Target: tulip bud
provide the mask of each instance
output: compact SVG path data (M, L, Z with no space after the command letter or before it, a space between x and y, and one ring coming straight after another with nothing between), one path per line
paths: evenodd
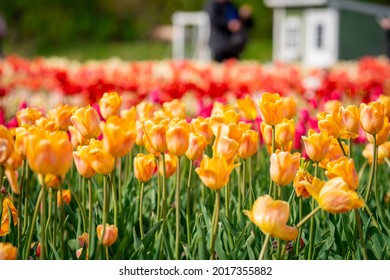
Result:
M99 106L100 112L103 118L107 120L110 116L115 116L119 115L121 104L122 106L122 97L116 92L105 92L99 102Z
M102 245L107 247L110 246L115 243L116 240L118 236L118 229L115 225L111 225L107 224L106 223L105 230L102 224L101 224L97 226L97 235L99 240L102 244ZM104 232L104 237L103 234L103 230Z

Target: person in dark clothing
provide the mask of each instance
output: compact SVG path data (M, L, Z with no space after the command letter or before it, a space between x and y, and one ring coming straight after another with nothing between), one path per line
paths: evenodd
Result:
M211 49L213 60L220 62L232 58L239 59L240 54L243 52L249 38L248 35L248 31L253 27L253 21L250 7L246 5L243 6L239 9L234 3L229 0L211 0L206 3L205 10L210 18L211 29L210 36L209 45Z
M386 40L386 54L389 60L390 58L390 17L382 17L379 23L381 27L385 32Z

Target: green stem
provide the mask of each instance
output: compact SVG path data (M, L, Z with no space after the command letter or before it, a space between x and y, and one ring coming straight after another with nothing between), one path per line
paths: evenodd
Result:
M140 231L141 239L145 238L144 237L143 224L143 202L144 186L144 182L142 182L141 185L140 195L139 210L139 221Z
M32 241L32 238L36 222L38 214L40 207L41 202L43 194L42 188L37 199L33 215L30 228L29 231L27 242L25 246L24 259L27 260L28 260L30 250L30 246Z
M116 169L116 168L115 165L110 175L110 185L112 194L111 195L113 199L114 220L114 225L117 226L118 216L117 212L118 212L117 200L116 187L115 177ZM117 162L117 158L115 158L115 163Z
M25 185L24 190L25 194L24 199L24 212L23 216L24 220L23 231L25 233L27 229L28 223L28 218L27 220L28 215L29 195L29 168L28 164L27 159L23 162L25 174L24 175L25 181L24 179Z
M269 242L270 236L269 234L266 234L265 239L262 246L259 256L260 257L257 259L262 260L264 259L265 252Z
M215 200L214 213L212 229L212 233L210 245L210 259L213 260L215 259L214 249L215 247L215 243L216 237L218 233L218 223L219 219L220 201L220 190L216 190L215 193Z
M254 190L253 192L252 180L253 176L252 165L252 157L250 157L246 160L248 161L247 165L249 166L249 194L250 192L249 199L249 205L251 208L253 204Z
M162 191L161 186L161 177L159 172L157 172L157 219L160 220L161 218L161 206L162 208L161 201L161 195ZM156 165L159 166L159 160L160 159L156 158Z
M321 209L319 206L318 206L302 219L296 226L296 228L299 228L305 223Z
M315 226L315 221L313 215L310 219L310 230L309 241L308 260L311 260L313 256L314 250L314 244ZM314 163L315 166L314 177L317 177L318 173L318 163ZM311 209L313 210L312 213L315 209L315 200L312 196L311 203ZM318 208L317 206L316 210Z
M93 225L93 219L92 221L93 215L93 204L92 187L92 183L90 178L87 179L88 185L88 201L89 205L88 220L89 234L88 239L88 248L89 254L87 255L91 256L92 254L91 249L90 251L92 239Z
M43 260L46 258L46 236L45 232L46 218L46 197L47 193L46 191L46 187L44 183L43 182L41 187L42 189L42 202L41 207L40 226L41 226L40 231L41 229L40 236L40 249L41 247L40 259Z
M123 187L122 186L123 182L122 159L123 158L118 158L119 164L118 169L118 202L119 210L118 208L119 214L120 216L122 212L123 211L122 202L122 191Z
M226 215L229 221L230 219L230 212L229 208L231 207L229 207L230 201L230 186L229 182L228 182L225 187L225 209Z
M373 158L370 171L370 175L368 183L366 190L365 197L365 201L367 204L368 199L372 186L373 180L375 176L375 164L377 160L376 147L376 135L372 135L374 140L373 149Z
M366 250L365 242L363 234L362 224L361 223L361 218L358 209L354 209L356 222L357 228L359 234L359 238L361 243L361 247L364 260L368 260L368 258Z
M296 254L299 255L300 247L300 243L302 232L302 228L300 227L299 229L298 236L296 244ZM302 197L299 197L299 220L301 221L303 217L303 206Z
M348 141L348 158L352 158L352 138L349 138Z
M347 155L344 148L342 141L341 142L340 138L337 138L337 140L341 149L344 156L348 156Z
M58 202L57 193L58 192L55 188L54 191L54 211L53 215L54 219L53 224L53 245L56 249L57 227L57 207Z
M277 194L277 191L273 181L271 177L270 177L269 194L273 193L273 197L276 198ZM272 144L271 149L272 147L271 154L275 153L275 135L276 131L275 130L275 126L272 126Z
M187 246L190 246L191 242L191 237L190 218L191 200L191 181L193 165L193 161L191 160L190 159L189 171L187 185L187 197L186 214L186 218L187 236Z
M165 155L166 154L162 153L163 174L162 179L162 184L161 213L161 217L163 220L163 225L162 225L160 238L161 238L160 242L159 259L163 259L164 249L165 245L164 238L166 233L167 225L166 216L167 202L166 197L167 193L166 186L166 170L165 159Z
M64 196L60 195L60 233L61 251L61 256L63 260L65 257L65 250L64 233L64 229L65 215L64 206L63 197ZM62 193L62 184L60 184L59 189L60 193Z
M178 159L176 175L176 181L175 200L176 220L176 231L175 250L175 259L179 261L180 255L180 157L179 155Z

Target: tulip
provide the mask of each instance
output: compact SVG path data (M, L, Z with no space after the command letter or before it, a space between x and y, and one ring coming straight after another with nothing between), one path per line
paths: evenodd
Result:
M339 113L341 117L343 130L340 136L340 138L345 139L356 138L359 136L360 118L360 113L358 108L354 105L350 105L345 108L341 106Z
M90 146L78 146L76 151L73 152L73 156L76 167L80 175L86 178L90 178L94 176L96 172L93 168L89 158Z
M177 156L181 156L185 154L188 148L189 144L189 139L190 127L188 123L184 120L173 119L169 124L169 127L166 133L167 148L170 153L175 155Z
M83 137L81 133L73 126L69 126L68 129L70 136L71 142L74 148L76 148L80 145L88 145L90 140L91 139Z
M341 101L337 100L330 100L326 102L325 101L324 107L324 111L329 114L336 114L338 113L340 108L342 105Z
M191 128L191 132L195 134L196 135L201 135L205 137L207 142L207 144L211 144L214 136L212 131L209 125L209 118L204 118L200 116L196 118L194 118L192 119L190 124Z
M114 167L115 163L115 158L107 151L103 148L103 143L100 141L95 139L91 139L90 145L88 153L88 162L96 172L100 174L107 175L111 173Z
M112 225L106 224L105 229L102 224L101 224L97 226L97 230L96 230L98 238L102 245L107 247L110 246L115 243L116 240L118 236L118 228L114 225ZM103 235L104 233L104 237Z
M343 130L342 127L342 120L338 113L330 113L322 112L317 114L318 124L318 126L321 132L326 132L329 136L333 136L335 138L339 138Z
M79 246L82 248L86 247L87 249L89 246L89 234L86 232L82 233L78 238Z
M47 133L43 131L36 131L29 135L27 140L26 155L31 169L35 172L42 175L51 174L64 177L72 165L72 154L73 148L68 136L65 132L59 131L51 133Z
M42 117L37 120L36 119L35 125L43 130L50 132L53 132L58 130L58 127L56 122L54 118L50 117L46 117L42 116Z
M10 243L1 243L0 241L0 260L16 260L17 256L17 248L15 247Z
M40 119L42 117L42 113L39 109L31 107L30 107L19 110L16 114L17 122L18 122L18 126L30 126L35 124L36 120Z
M383 144L379 146L378 147L378 164L380 164L384 163L386 158L390 158L390 141L388 141ZM372 164L373 160L373 144L370 143L365 146L365 148L362 153L363 157L365 157L368 161L369 164Z
M121 157L129 153L133 147L135 142L136 137L136 133L135 128L131 126L131 122L128 122L124 119L117 116L112 116L107 119L107 121L101 125L103 134L103 148L115 157Z
M203 155L205 149L207 145L207 141L205 137L202 135L196 135L192 133L190 133L189 140L189 144L188 148L186 152L186 157L191 161L200 159Z
M71 201L71 191L69 190L60 190L62 191L57 191L57 205L60 206L62 202L67 205L69 205ZM62 195L62 199L61 197Z
M289 119L293 119L295 117L297 109L297 104L296 100L293 95L289 95L291 96L284 97L283 100L283 118Z
M41 175L43 174L38 174L38 179L41 185L43 185L49 188L57 189L60 186L62 178L58 176L51 174Z
M48 117L52 117L55 121L56 125L57 128L61 130L66 131L68 130L68 127L72 125L71 118L72 114L77 110L77 107L66 104L58 104L56 107L48 112Z
M175 99L169 102L165 102L162 104L163 108L163 111L167 113L169 112L174 118L178 118L183 119L186 117L186 111L185 104L179 100L177 99Z
M323 132L317 133L313 130L309 130L308 133L308 137L302 136L302 140L304 141L305 149L305 150L307 154L310 158L313 161L317 163L321 162L322 160L326 158L328 154L330 149L329 146L331 142L332 138L327 135L327 133Z
M206 154L202 160L199 166L195 171L199 176L203 183L209 188L215 190L219 190L226 185L229 180L230 175L231 171L239 164L234 165L232 164L229 165L224 157L220 155L215 155L210 159Z
M99 106L100 112L103 118L107 120L110 116L119 115L121 106L122 104L122 97L116 92L105 92L99 102Z
M213 104L213 109L212 107L211 115L218 114L223 114L228 111L235 111L234 107L230 105L216 101Z
M165 156L165 167L166 175L165 173L166 178L168 178L175 174L175 173L177 169L178 160L179 160L177 156L169 153L166 153ZM162 161L160 161L159 166L159 173L162 177L164 174L164 162Z
M0 126L0 167L4 165L9 157L12 155L14 148L14 141L10 133L6 127L1 125Z
M329 146L329 151L327 155L319 164L320 167L326 169L327 163L335 161L342 157L344 157L344 153L340 146L340 143L341 143L346 154L348 154L349 150L349 148L347 144L346 144L342 141L339 143L337 139L333 138L332 138L330 143Z
M257 110L255 102L251 98L248 94L244 98L240 99L237 100L237 105L239 109L243 115L247 120L255 120L257 116Z
M143 125L143 129L144 133L143 137L143 141L149 152L154 153L156 152L161 153L165 153L167 149L166 133L167 129L167 124L164 122L160 124L156 124L152 121L151 120L147 120Z
M260 126L260 130L264 141L267 146L271 146L272 144L272 127L263 122L261 122Z
M300 154L296 153L292 154L288 152L282 152L278 151L278 152L272 154L270 160L271 161L270 170L271 179L277 184L281 187L283 187L291 183L295 176L299 166L300 162Z
M4 171L4 175L5 175L11 187L12 191L12 193L19 195L20 194L20 190L16 173L17 168L14 169L11 165L7 164L5 167Z
M337 177L342 177L344 180L348 185L351 190L356 190L358 186L358 177L353 160L346 157L342 157L338 159L339 160L329 162L326 166L326 170L325 172L326 176L330 179Z
M290 142L294 139L295 133L295 131L294 120L283 119L283 121L275 126L275 143L282 147L287 146L288 146ZM271 131L271 138L272 136L272 129Z
M259 101L260 113L262 119L265 123L269 125L274 126L282 121L283 117L283 100L281 96L279 94L275 93L264 93Z
M314 177L307 171L307 165L305 166L299 167L299 168L294 178L293 183L294 188L297 195L299 197L309 198L310 194L307 190L305 186L304 182L312 183Z
M248 217L255 225L259 227L262 232L267 235L285 240L293 240L297 238L298 234L298 229L294 227L287 226L286 224L289 218L290 211L290 207L288 203L284 201L278 200L273 200L271 196L265 195L258 198L253 205L251 211L244 210L244 214L248 216Z
M375 135L376 139L376 145L379 146L383 144L388 140L389 136L390 129L390 125L388 117L385 117L384 119L384 123L382 129ZM367 138L370 143L374 144L374 140L372 135L371 134L367 134Z
M390 117L390 96L388 95L381 94L378 99L378 101L380 101L384 106L384 111L385 117L386 115L389 119Z
M369 134L374 135L376 135L382 129L384 122L384 106L381 102L377 101L373 101L375 102L370 102L368 105L363 103L360 106L360 120L362 128Z
M134 175L138 180L142 182L146 182L150 180L153 175L154 172L156 167L155 158L152 154L144 155L146 154L139 153L134 159Z
M71 122L72 122L77 131L79 131L82 136L89 139L96 138L101 134L100 125L100 119L97 111L89 105L82 108L77 109L73 114L71 118Z
M259 137L257 132L253 130L248 130L244 132L243 132L242 136L239 141L239 145L237 153L239 157L245 159L249 158L255 154L257 154L256 153L258 149L258 137Z
M358 194L353 190L351 190L347 182L341 177L335 177L326 182L322 181L317 178L314 178L312 183L305 183L305 187L318 203L321 208L326 211L334 214L347 212L353 209L360 208L364 205L364 201L358 197Z
M2 208L0 230L0 237L3 236L7 235L9 233L10 229L11 215L14 226L17 225L18 219L18 212L14 206L10 198L11 197L4 197L2 201Z
M142 101L142 102L136 105L136 109L138 117L140 121L145 121L149 119L152 119L154 111L155 111L155 105L152 103L144 101Z
M136 138L135 143L140 147L146 146L145 145L143 139L144 134L143 127L143 123L137 120L136 123Z

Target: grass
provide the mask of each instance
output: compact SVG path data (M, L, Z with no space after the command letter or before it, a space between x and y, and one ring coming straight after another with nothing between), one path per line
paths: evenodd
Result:
M65 57L76 60L85 61L91 59L106 59L116 57L125 60L161 60L171 58L171 46L170 42L150 41L113 42L112 42L77 42L65 47L48 47L44 49L38 49L32 44L27 43L21 44L15 44L5 43L5 54L16 54L30 58L36 56L58 56ZM272 52L272 44L271 39L263 39L261 40L256 38L250 41L242 56L242 60L257 60L261 62L267 62L271 60Z

